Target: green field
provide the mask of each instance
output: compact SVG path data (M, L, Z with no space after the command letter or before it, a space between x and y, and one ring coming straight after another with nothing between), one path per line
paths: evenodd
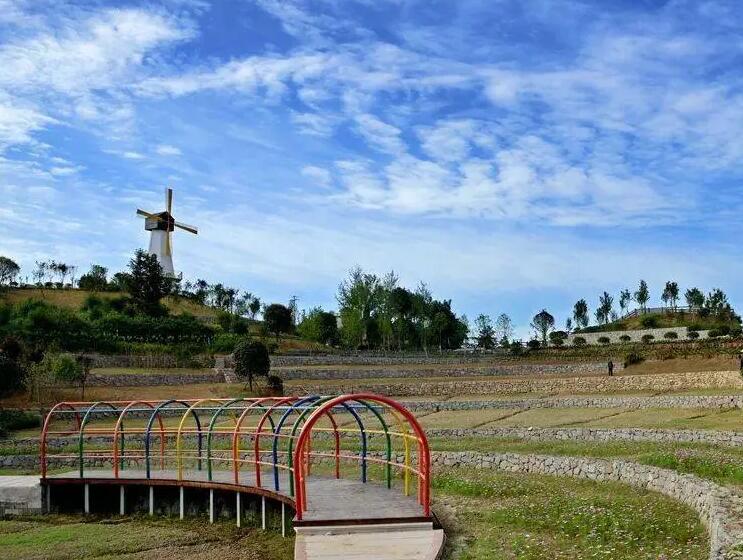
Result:
M461 560L552 560L556 559L667 560L699 560L707 558L709 545L705 530L692 510L674 501L657 494L614 483L600 483L555 477L456 469L438 473L433 482L435 508L447 532L447 558Z
M237 530L231 522L222 522L211 525L204 520L175 521L167 519L121 518L104 519L58 516L48 516L41 518L0 521L0 548L3 557L16 560L74 560L127 558L133 560L205 560L215 558L222 560L290 560L293 556L293 537L282 538L280 534L249 529Z

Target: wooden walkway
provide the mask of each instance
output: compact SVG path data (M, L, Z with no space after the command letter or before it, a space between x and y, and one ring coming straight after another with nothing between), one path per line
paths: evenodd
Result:
M434 530L432 519L425 516L422 507L415 496L403 496L398 488L388 489L382 485L369 482L364 484L357 480L310 476L307 481L308 508L300 522L293 522L296 533L295 560L436 560L443 547L444 535L442 530ZM242 473L237 485L231 471L213 470L212 481L208 480L206 470L188 470L179 481L176 470L153 470L148 480L144 470L124 469L119 472L119 478L115 478L111 469L86 469L82 479L77 471L48 475L46 481L49 485L82 484L169 486L177 486L220 489L261 495L293 505L284 476L280 491L276 492L267 487L259 488L255 486L254 474L249 471Z

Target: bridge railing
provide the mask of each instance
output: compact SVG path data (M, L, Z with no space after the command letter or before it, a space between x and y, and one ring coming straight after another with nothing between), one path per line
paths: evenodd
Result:
M41 476L47 478L50 466L74 467L79 478L94 477L106 468L106 478L127 478L135 468L141 478L199 479L268 489L294 498L298 520L307 509L307 478L313 475L341 478L353 466L363 484L377 476L389 488L400 481L404 495L416 494L426 516L430 515L430 455L425 434L413 415L393 399L372 394L358 395L219 399L215 398L154 401L62 402L53 407L45 418L41 436Z

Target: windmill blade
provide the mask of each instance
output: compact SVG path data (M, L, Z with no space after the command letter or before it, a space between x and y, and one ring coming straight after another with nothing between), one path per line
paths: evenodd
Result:
M166 188L166 210L169 215L172 215L172 208L173 192L172 188Z
M144 211L140 209L137 209L137 215L142 216L146 218L156 218L157 216L148 212Z
M198 230L196 226L194 226L182 223L176 221L175 223L174 221L174 226L194 234L198 234Z

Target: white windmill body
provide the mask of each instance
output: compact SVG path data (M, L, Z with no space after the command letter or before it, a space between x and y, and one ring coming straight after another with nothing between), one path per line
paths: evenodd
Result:
M172 234L176 227L194 234L198 233L197 227L177 222L172 215L172 208L173 192L171 188L166 188L166 211L158 213L151 213L138 209L136 214L145 217L145 230L150 232L150 236L149 253L155 255L165 274L175 276L172 254Z

